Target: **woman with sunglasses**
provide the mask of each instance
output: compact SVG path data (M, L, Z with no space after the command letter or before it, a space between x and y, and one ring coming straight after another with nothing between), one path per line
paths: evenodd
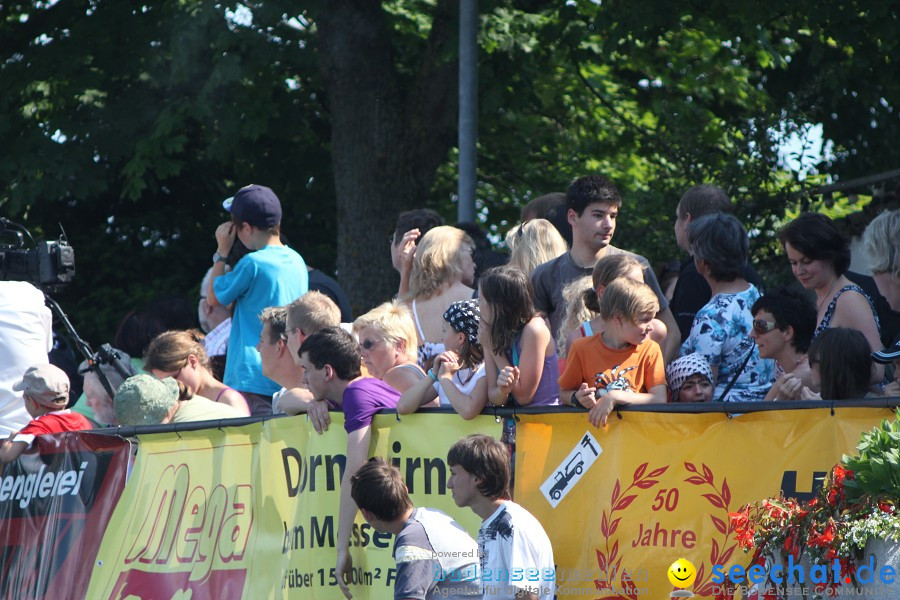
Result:
M804 213L787 225L778 235L795 277L805 289L811 290L816 294L817 325L813 339L830 327L847 327L859 330L868 341L872 352L881 348L880 324L873 302L861 288L849 280L845 274L849 268L851 260L849 241L837 228L831 218L818 213ZM880 365L873 372L873 382L882 381L883 369Z
M749 240L745 229L734 216L716 212L692 221L687 230L688 240L697 270L710 286L713 297L696 314L688 337L681 347L681 356L697 352L706 359L713 373L715 386L714 401L760 401L764 399L774 379L774 361L761 359L756 345L750 337L753 319L750 308L761 297L757 288L744 279L743 272L749 255Z
M353 330L359 341L362 361L369 375L382 381L402 393L426 377L425 372L416 364L416 330L411 313L405 304L394 301L384 303L356 319L353 325Z
M752 306L753 326L750 335L755 341L761 358L774 359L776 363L776 379L764 400L799 400L804 386L814 389L807 353L816 325L815 305L805 295L786 288L778 288L759 298Z
M172 377L192 390L195 395L217 402L231 406L236 409L244 416L250 416L250 409L243 395L215 378L210 367L210 363L203 344L204 336L199 330L166 331L155 337L148 346L145 355L144 370L152 374L158 379Z
M413 320L416 344L412 348L418 363L424 370L430 368L435 357L444 351L441 328L442 316L452 303L471 298L474 292L475 263L473 258L474 242L464 231L451 226L439 226L431 229L422 237L415 252L409 283L409 292L401 298L409 306Z

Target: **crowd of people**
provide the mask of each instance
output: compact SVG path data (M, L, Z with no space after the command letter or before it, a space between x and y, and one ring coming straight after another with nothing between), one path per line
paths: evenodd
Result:
M854 399L880 395L900 397L900 342L895 331L884 331L878 302L900 312L900 210L882 213L868 225L863 240L874 278L850 273L851 245L832 220L818 213L803 213L784 227L778 238L799 286L766 290L750 264L748 231L731 212L732 202L721 188L706 184L687 189L675 208L674 241L689 254L665 292L646 258L611 245L618 219L626 213L619 190L602 175L574 180L567 192L538 198L523 209L523 220L508 233L509 257L494 252L474 228L446 226L435 212L423 209L401 213L390 241L390 258L401 279L397 295L351 321L346 296L335 281L307 266L302 257L281 240L281 204L270 188L245 186L222 206L232 217L216 229L213 265L203 279L197 315L205 334L184 319L134 310L121 323L110 359L81 364L84 396L69 409L70 382L67 374L31 353L17 375L20 404L4 403L0 416L10 436L0 450L0 460L14 460L39 434L101 426L162 424L276 414L305 414L318 433L328 428L333 410L343 412L348 441L338 528L338 573L349 569L348 541L358 506L377 529L398 533L398 548L419 543L432 527L448 533L447 520L424 509L414 509L389 464L367 462L372 415L387 408L406 415L425 407L446 407L468 420L490 407L570 405L585 410L591 425L602 427L616 406L630 404ZM475 437L453 447L449 457L453 498L485 519L478 547L491 560L526 560L531 567L549 564L537 522L509 499L509 471L488 441ZM498 523L500 513L517 522L529 539L512 541ZM503 428L504 448L514 447L515 427L511 419ZM396 583L413 586L422 578L421 564ZM381 503L366 489L380 485L389 488ZM49 334L36 336L37 345L48 345ZM498 526L506 548L496 549ZM49 330L49 318L35 317ZM467 567L440 563L441 569Z

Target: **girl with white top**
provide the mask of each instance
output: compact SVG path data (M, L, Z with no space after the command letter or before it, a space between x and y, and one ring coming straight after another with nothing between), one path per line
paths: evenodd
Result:
M451 407L466 420L471 419L480 414L487 402L487 389L482 347L478 342L478 330L480 314L477 300L469 299L452 303L443 315L442 330L442 342L447 349L435 357L433 368L428 371L429 378L423 380L405 391L398 402L397 409L398 414L409 414L424 406Z

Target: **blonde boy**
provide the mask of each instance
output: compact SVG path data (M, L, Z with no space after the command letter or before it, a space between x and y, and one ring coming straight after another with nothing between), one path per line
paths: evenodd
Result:
M663 357L659 345L648 337L651 330L651 322L658 310L658 301L654 292L648 285L621 278L607 285L600 301L600 315L604 322L604 330L592 336L576 340L569 351L565 372L559 377L560 399L589 410L589 420L595 426L605 425L609 414L616 404L645 403L665 403L667 399L666 381Z

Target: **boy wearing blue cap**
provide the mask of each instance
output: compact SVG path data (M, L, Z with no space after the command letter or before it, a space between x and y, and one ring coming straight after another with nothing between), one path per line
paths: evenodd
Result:
M212 306L234 304L234 309L227 353L224 383L242 393L247 400L253 415L272 413L271 398L281 387L263 375L260 355L256 349L262 326L258 316L263 309L272 306L283 306L292 302L308 291L308 271L302 256L280 242L281 207L279 199L269 187L249 184L222 205L233 215L231 221L223 223L216 230L217 251L213 256L213 267L207 302ZM224 274L225 263L236 238L252 251L240 259L231 272Z

